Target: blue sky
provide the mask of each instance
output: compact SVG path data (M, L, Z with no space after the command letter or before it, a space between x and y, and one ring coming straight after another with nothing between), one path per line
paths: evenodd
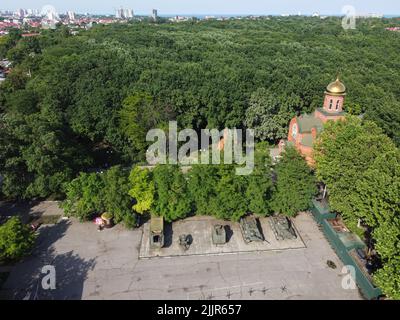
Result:
M113 13L115 9L122 6L134 9L135 13L142 14L148 14L154 8L158 9L160 14L251 14L269 14L296 13L311 14L318 11L322 14L340 14L344 5L353 5L356 9L358 13L373 13L396 14L400 13L400 0L284 0L111 0L107 1L99 0L0 0L0 10L15 10L19 8L25 8L40 9L45 5L53 5L59 13L71 10L78 12L105 13Z

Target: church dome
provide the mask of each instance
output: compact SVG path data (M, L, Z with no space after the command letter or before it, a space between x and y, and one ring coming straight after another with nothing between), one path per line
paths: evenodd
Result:
M346 93L346 88L344 84L337 78L336 81L335 81L331 83L327 86L326 91L328 94L337 95L345 95Z

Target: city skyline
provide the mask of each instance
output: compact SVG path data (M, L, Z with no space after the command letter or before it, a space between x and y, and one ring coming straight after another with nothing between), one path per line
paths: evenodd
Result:
M378 2L371 0L337 0L328 2L324 1L300 0L283 0L278 3L274 1L250 0L244 1L242 0L233 2L226 0L205 0L201 1L197 0L190 1L178 0L163 1L159 0L127 0L107 2L101 2L90 0L85 0L81 1L73 0L67 2L59 0L54 0L50 1L46 0L4 0L0 6L0 10L6 10L15 11L21 8L40 9L47 5L51 5L55 7L58 12L74 11L79 13L108 14L114 14L116 10L122 7L127 8L132 8L136 14L147 14L151 13L153 9L157 9L160 15L181 14L221 14L230 14L234 15L247 14L267 15L272 14L295 14L299 13L309 15L318 12L322 14L342 14L342 8L347 5L355 6L356 11L360 14L375 13L388 14L400 14L400 3L393 0L383 0Z

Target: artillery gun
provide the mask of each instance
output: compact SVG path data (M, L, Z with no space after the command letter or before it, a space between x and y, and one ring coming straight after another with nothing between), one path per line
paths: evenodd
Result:
M264 237L259 228L258 223L258 219L257 219L253 216L248 216L240 219L240 227L245 243L248 244L251 242L262 242L264 241Z

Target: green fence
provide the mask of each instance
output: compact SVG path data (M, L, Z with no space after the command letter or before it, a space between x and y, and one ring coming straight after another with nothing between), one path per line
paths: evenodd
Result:
M376 298L382 294L381 290L373 285L366 273L365 274L350 253L359 248L365 248L365 244L361 241L357 235L349 232L337 232L328 221L330 219L334 219L336 215L330 212L329 206L313 199L313 206L311 210L317 223L321 225L323 232L341 260L346 265L353 266L355 271L355 279L354 279L364 295L368 299L372 299Z
M333 219L337 216L335 214L330 212L329 204L325 204L316 200L317 199L313 199L313 205L311 209L312 213L318 224L321 224L322 221L326 219Z

